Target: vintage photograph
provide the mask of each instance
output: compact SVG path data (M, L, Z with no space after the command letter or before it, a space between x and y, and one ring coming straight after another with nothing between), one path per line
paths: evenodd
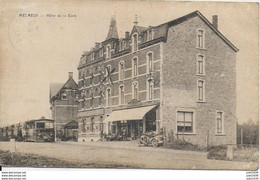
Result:
M19 2L1 1L0 6L0 132L0 167L65 168L95 168L154 169L211 170L256 170L259 166L258 74L259 62L259 11L258 3L222 2L118 1L53 1Z

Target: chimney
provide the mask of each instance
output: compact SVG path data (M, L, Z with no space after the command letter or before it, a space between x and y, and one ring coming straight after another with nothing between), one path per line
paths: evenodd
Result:
M69 72L68 75L69 80L71 78L73 78L73 72Z
M134 27L135 26L139 25L138 24L137 15L135 15Z
M125 39L129 39L130 34L127 30L125 33Z
M218 29L218 16L217 15L213 15L212 18L212 23L213 27L216 27L214 28Z

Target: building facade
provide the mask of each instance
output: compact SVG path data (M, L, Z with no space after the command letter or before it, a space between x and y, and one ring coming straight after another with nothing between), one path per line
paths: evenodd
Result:
M143 133L163 130L168 142L180 138L202 146L209 144L235 144L236 140L236 55L238 49L217 30L217 16L213 16L213 23L209 22L198 10L187 15L166 23L156 26L142 27L135 21L131 32L126 32L124 38L119 38L115 19L112 19L107 37L102 43L96 43L95 47L82 55L78 68L79 74L79 107L78 111L79 131L79 141L95 141L108 134L123 134L129 139L135 139Z
M77 83L73 80L73 75L70 71L69 76L67 81L65 84L61 83L54 83L50 85L50 100L52 115L52 119L54 119L55 138L55 142L57 140L68 140L73 139L71 140L77 139L78 131L77 123L78 99L78 87Z

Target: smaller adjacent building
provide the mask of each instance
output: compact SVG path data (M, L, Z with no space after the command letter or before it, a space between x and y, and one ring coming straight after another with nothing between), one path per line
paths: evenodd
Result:
M37 142L53 142L54 140L54 120L50 119L46 119L45 117L41 117L40 119L26 121L24 124L23 131L23 135L24 141Z
M68 77L68 79L66 83L52 83L50 86L50 100L52 115L52 119L54 119L55 141L58 140L73 140L77 139L78 131L77 132L78 126L77 116L78 106L78 86L76 82L74 81L72 72L69 72Z

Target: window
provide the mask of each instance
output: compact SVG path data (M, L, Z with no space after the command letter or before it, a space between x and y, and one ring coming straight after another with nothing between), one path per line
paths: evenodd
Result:
M119 44L119 51L121 51L125 50L125 41L123 40L124 41L120 41Z
M217 133L223 133L223 112L217 112Z
M107 45L106 50L106 55L107 59L110 58L111 58L111 46L109 45Z
M193 114L195 113L191 112L187 112L179 111L177 113L177 129L178 133L185 132L187 132L192 133L193 131Z
M107 106L109 106L111 105L111 89L109 87L107 90L107 104L106 102Z
M204 48L204 31L202 30L198 30L197 35L197 47L200 48Z
M137 58L134 58L132 61L133 65L132 69L133 67L133 76L137 76L138 72L138 62Z
M138 34L133 34L132 39L132 51L137 51L138 47L137 48L138 44Z
M90 107L93 108L94 106L94 93L92 91L90 94L90 99L91 97L90 102Z
M151 100L153 99L153 81L154 80L150 79L148 81L148 97L147 95L148 98L146 99Z
M197 60L197 74L202 75L206 74L205 73L205 66L204 68L205 65L204 60L204 56L202 55L198 55Z
M61 95L61 100L67 100L67 94L64 92L62 92Z
M122 84L119 88L119 104L124 104L124 87Z
M95 52L92 52L91 55L91 60L93 61L95 57Z
M112 76L111 72L112 74L111 69L111 65L107 65L106 68L106 80L108 83L111 82L111 77Z
M86 130L86 120L84 118L82 121L83 125L82 126L82 131L85 132Z
M94 130L94 117L91 117L90 126L90 131L93 132Z
M39 123L39 121L36 125L37 128L45 128L45 123Z
M100 95L99 100L99 104L101 107L102 103L103 95L103 91L101 90L99 94Z
M119 80L123 80L124 78L124 62L120 62L119 65Z
M204 101L205 99L205 82L203 80L199 80L198 83L198 100L200 101Z
M85 109L85 101L86 91L84 89L81 94L83 100L82 103L82 109Z
M94 74L95 73L91 72L90 79L90 84L93 85Z
M147 33L147 41L153 40L154 38L154 29L150 30L148 30Z
M153 71L153 53L151 52L147 54L147 61L148 67L147 72L150 73Z
M133 86L133 99L138 99L138 83L136 82L134 82L132 86Z

